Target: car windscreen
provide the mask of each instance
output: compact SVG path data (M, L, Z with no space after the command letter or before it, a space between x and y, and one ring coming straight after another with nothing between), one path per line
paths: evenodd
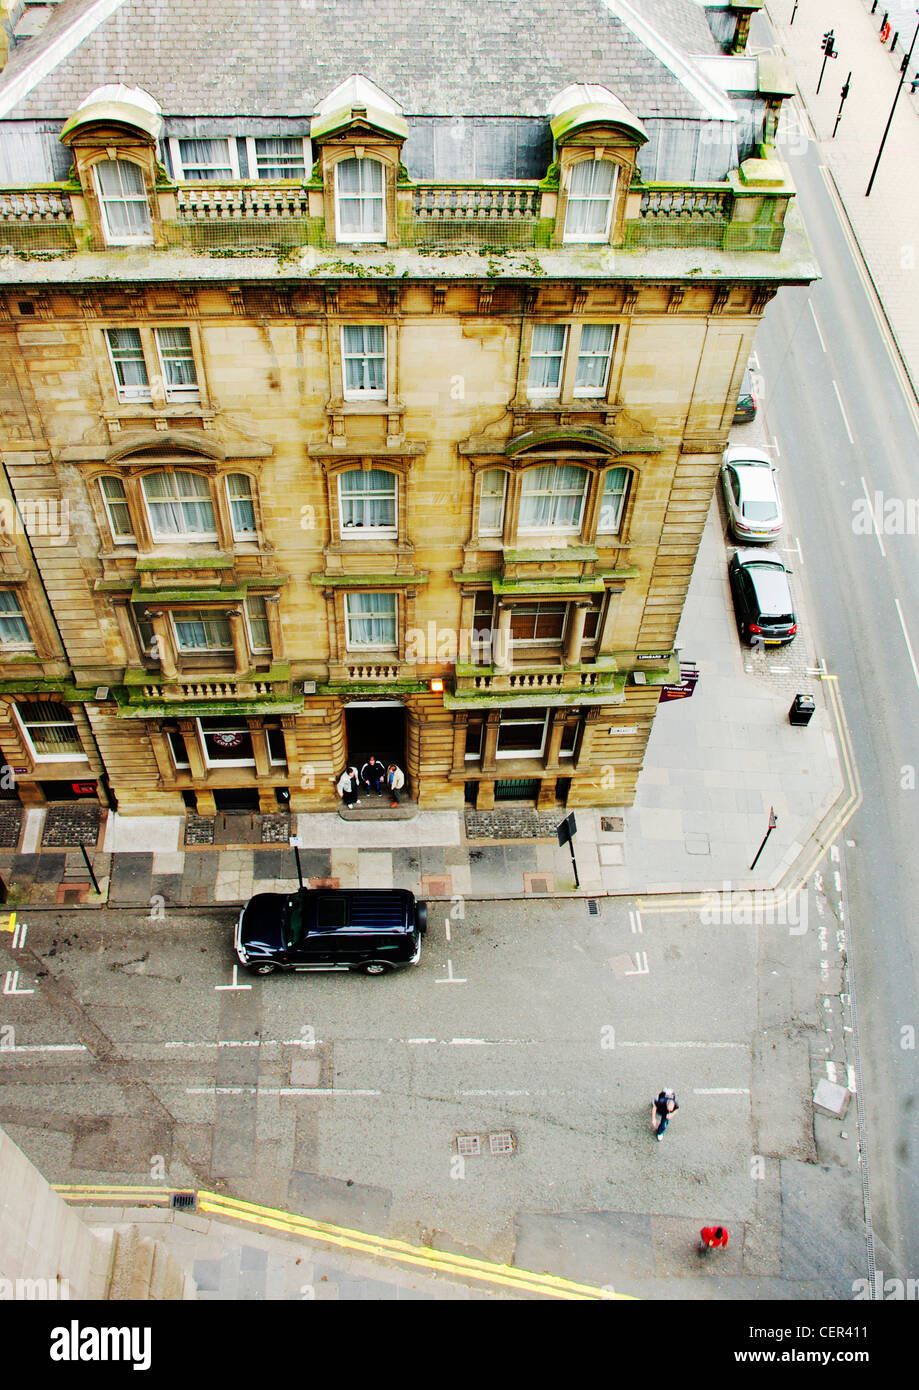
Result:
M784 568L778 565L760 564L751 564L746 567L755 587L757 604L761 615L776 620L792 620L793 609L789 586Z
M779 514L775 503L767 501L746 501L742 507L742 513L747 520L764 522L775 520Z

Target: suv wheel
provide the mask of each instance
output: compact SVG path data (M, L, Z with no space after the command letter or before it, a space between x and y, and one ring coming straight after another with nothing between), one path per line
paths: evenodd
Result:
M392 966L387 962L383 962L376 961L369 962L360 967L361 973L368 975L381 975L391 972Z
M277 966L271 962L267 961L249 966L251 972L257 975L268 975L275 972Z
M424 902L417 902L415 906L415 921L416 927L420 935L424 935L427 929L427 904Z

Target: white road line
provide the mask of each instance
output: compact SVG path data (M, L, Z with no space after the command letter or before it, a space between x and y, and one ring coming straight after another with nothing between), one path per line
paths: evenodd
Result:
M909 655L915 680L918 688L919 686L919 670L905 622L899 599L895 599L895 604Z
M822 351L826 354L826 347L819 325L813 305L812 301L809 297L808 304L812 317L814 325L820 344Z
M750 1095L750 1088L694 1088L693 1094L698 1095Z
M253 1086L205 1086L184 1088L187 1095L251 1095L255 1094L284 1096L291 1095L342 1096L354 1096L359 1097L378 1096L383 1093L378 1090L353 1090L332 1088L284 1087Z
M778 442L777 437L773 434L771 447L774 451L777 458L781 459L781 451Z
M410 1038L405 1040L407 1045L414 1045L435 1044L438 1040L435 1038L422 1038Z
M832 383L834 391L836 395L840 411L842 416L849 442L854 445L854 439L849 424L837 383L834 379Z
M675 1049L694 1048L727 1049L733 1049L749 1051L749 1045L745 1043L690 1041L656 1042L652 1041L617 1041L617 1047L651 1048L671 1048Z
M872 499L869 494L865 478L862 476L860 480L868 507L872 522L874 532L883 557L886 559L886 550L877 523L876 515Z
M76 1052L88 1054L88 1049L83 1044L62 1044L50 1045L17 1045L0 1047L0 1054L17 1053L43 1053Z
M757 354L754 349L750 354L748 361L755 371L759 371L760 366Z

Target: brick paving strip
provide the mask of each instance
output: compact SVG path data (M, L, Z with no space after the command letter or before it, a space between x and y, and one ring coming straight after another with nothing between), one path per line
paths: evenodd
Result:
M540 813L528 807L516 807L498 811L465 811L465 835L470 839L545 839L556 840L556 828L565 818L564 810L558 809L545 813Z

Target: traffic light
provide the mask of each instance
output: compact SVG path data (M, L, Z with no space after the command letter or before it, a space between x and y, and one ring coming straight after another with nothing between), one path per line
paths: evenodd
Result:
M821 46L822 50L829 59L838 56L834 50L834 31L832 30L824 32L823 40Z

